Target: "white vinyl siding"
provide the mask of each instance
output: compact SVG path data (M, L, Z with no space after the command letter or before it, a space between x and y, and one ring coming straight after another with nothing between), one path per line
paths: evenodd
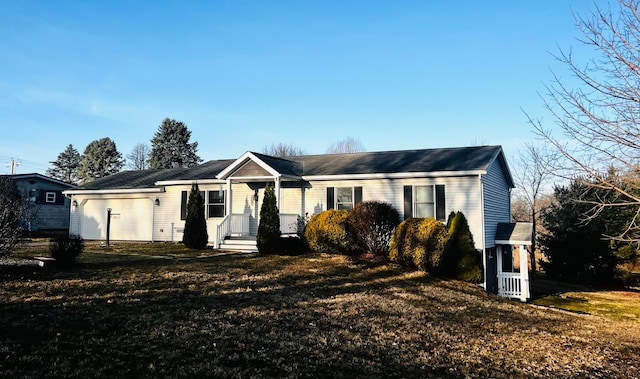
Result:
M390 203L399 213L402 220L403 212L404 198L403 189L405 185L418 186L424 186L445 185L445 200L446 218L451 211L462 211L467 218L473 235L477 248L481 250L482 232L481 197L478 176L463 176L459 177L433 178L383 179L360 180L318 181L311 182L309 187L304 190L305 210L311 216L327 209L327 187L350 187L362 186L362 201L368 201L375 200ZM288 208L286 213L294 213L292 208ZM301 200L297 199L295 203L299 206Z
M85 199L75 212L79 218L72 226L78 229L69 232L73 234L79 234L83 239L92 240L101 240L106 239L107 215L107 209L111 207L110 240L147 241L151 240L152 230L152 211L153 204L150 198L146 197L130 198L111 198L107 199L97 198L91 198Z

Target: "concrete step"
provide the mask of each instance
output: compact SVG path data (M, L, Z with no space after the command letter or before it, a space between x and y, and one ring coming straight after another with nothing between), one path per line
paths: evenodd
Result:
M258 252L255 238L237 237L233 237L224 240L221 245L219 249L222 250L244 252Z

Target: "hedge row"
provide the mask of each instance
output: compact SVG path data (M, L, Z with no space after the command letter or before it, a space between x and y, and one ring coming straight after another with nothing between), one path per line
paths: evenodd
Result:
M449 216L447 226L432 218L409 218L398 225L399 214L389 203L373 202L364 202L356 206L352 211L340 210L328 210L315 215L307 223L304 235L310 249L317 252L346 254L363 253L371 253L386 257L391 261L410 267L471 282L481 282L483 277L480 252L476 250L466 217L460 212L452 212Z

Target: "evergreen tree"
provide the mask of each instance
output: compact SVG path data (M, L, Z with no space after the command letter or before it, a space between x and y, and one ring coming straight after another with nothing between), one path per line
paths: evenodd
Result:
M65 150L58 155L56 160L49 162L53 165L45 171L47 176L66 182L76 184L78 169L81 159L79 152L74 148L72 144L69 144Z
M469 227L467 219L462 212L452 212L449 216L447 223L448 239L442 261L441 269L445 275L470 282L481 282L483 277L482 272L482 266L480 253L476 250L472 234Z
M260 253L277 253L280 243L280 234L281 236L280 226L279 211L277 207L274 186L269 184L265 189L263 201L260 212L260 219L257 236L257 246Z
M151 141L152 146L149 156L149 168L156 169L191 167L195 166L203 160L197 154L198 142L189 143L191 133L183 122L165 118L154 135Z
M554 191L556 200L543 215L542 222L546 230L541 236L539 243L546 258L541 264L547 274L556 278L588 284L598 284L610 281L614 277L616 261L615 252L611 249L610 242L605 239L605 235L615 235L616 229L624 226L624 217L619 217L624 209L606 210L598 217L586 221L585 216L593 205L593 202L606 196L608 191L587 185L575 179L568 186L556 187Z
M85 183L97 179L119 172L124 165L124 161L120 152L118 152L115 142L107 137L93 141L86 146L78 168L77 178L80 182Z
M185 246L192 249L201 249L205 248L208 242L208 237L206 221L204 211L204 200L199 190L199 187L197 183L193 183L188 199L187 206L187 211L184 230L183 239L182 241Z

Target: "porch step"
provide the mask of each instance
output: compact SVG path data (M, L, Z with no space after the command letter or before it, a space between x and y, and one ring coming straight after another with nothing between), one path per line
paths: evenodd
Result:
M219 250L224 250L240 252L258 252L257 245L255 237L230 237L232 238L225 239L220 246Z

